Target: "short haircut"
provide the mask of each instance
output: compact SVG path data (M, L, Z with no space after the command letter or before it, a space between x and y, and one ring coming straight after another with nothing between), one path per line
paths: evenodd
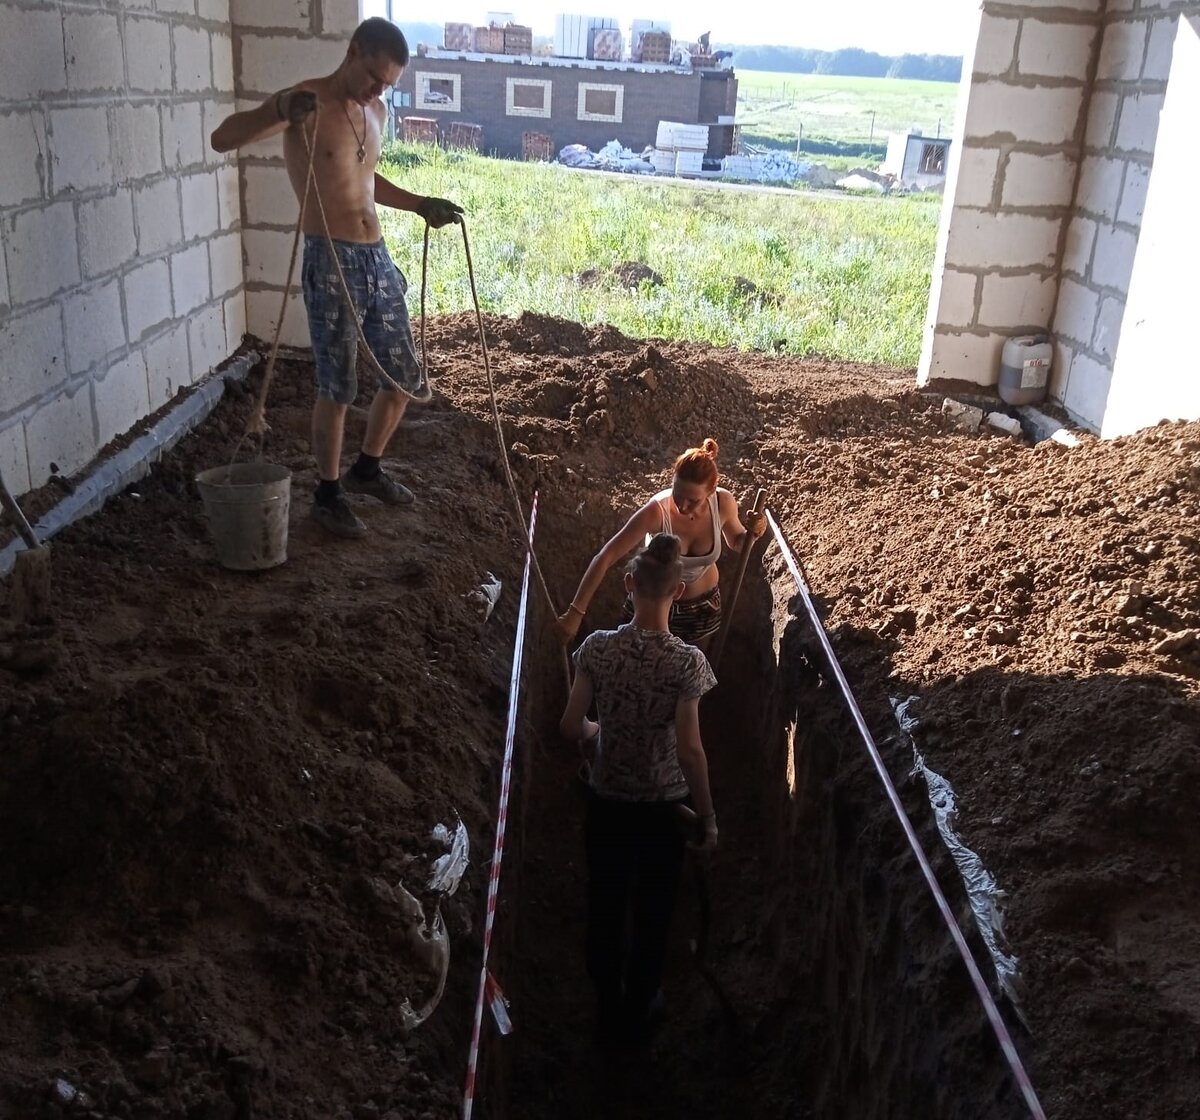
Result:
M401 67L407 66L410 56L408 44L402 32L396 25L381 17L372 17L363 21L356 29L351 38L351 43L357 45L362 53L369 56L384 55Z
M681 543L678 537L667 533L658 533L649 542L646 547L629 562L626 569L633 577L634 590L637 595L652 599L661 599L674 595L682 579Z

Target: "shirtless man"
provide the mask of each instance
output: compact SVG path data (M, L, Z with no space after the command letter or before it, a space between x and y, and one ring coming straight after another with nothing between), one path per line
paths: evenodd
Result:
M416 213L435 228L458 221L462 208L445 199L412 195L376 173L387 110L379 97L399 79L410 57L402 32L387 20L371 17L358 26L338 70L325 77L306 80L273 95L257 108L232 114L211 135L212 148L221 153L282 133L287 170L298 199L303 199L309 158L304 135L316 146L314 172L338 258L370 348L389 375L410 394L421 394L425 386L405 303L406 280L390 259L381 234L376 204ZM361 537L367 530L346 499L345 492L369 494L390 505L410 505L413 493L380 469L380 460L405 411L408 397L384 384L372 399L360 456L344 475L340 469L346 410L357 396L357 332L346 305L315 200L310 197L303 216L304 248L302 284L315 360L318 393L311 423L318 478L312 517L327 530L342 537ZM315 139L310 117L319 106Z

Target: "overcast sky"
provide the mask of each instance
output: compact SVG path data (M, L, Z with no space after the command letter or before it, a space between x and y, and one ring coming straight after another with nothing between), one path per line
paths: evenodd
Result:
M393 0L393 18L399 22L444 20L480 24L490 10L511 13L517 23L531 25L538 34L553 34L555 17L564 12L614 17L624 29L634 17L668 21L676 38L691 38L710 30L713 40L746 44L770 43L826 50L857 46L889 56L905 53L962 54L980 0L847 0L831 3L817 3L812 0L720 0L617 0L592 6L577 6L563 0L513 0L512 4L478 5L450 0L433 16L409 3ZM368 9L383 8L383 0L365 4Z

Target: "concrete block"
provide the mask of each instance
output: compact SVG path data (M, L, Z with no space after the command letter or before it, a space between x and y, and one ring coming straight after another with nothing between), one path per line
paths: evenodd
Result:
M127 341L122 310L120 281L115 277L104 282L71 292L64 301L64 316L68 369L71 374L81 374L88 371L106 356L124 347Z
M4 357L5 376L0 394L0 415L8 414L62 384L67 376L61 307L54 303L27 313L0 317L0 352Z
M1062 262L1062 268L1064 272L1083 278L1088 275L1097 228L1097 222L1083 217L1074 217L1068 227Z
M1002 197L1002 205L1017 207L1065 207L1070 205L1074 191L1077 164L1074 159L1064 154L1040 155L1013 151L1009 156L1005 170Z
M268 343L273 336L280 312L282 291L275 289L246 290L247 332ZM288 346L307 347L310 343L306 312L300 295L294 292L289 298L285 312L281 343Z
M176 25L171 28L174 47L174 61L175 89L180 92L198 92L213 88L213 74L210 35L207 31L182 25Z
M312 31L309 0L232 0L231 13L233 23L239 27L268 28L307 31Z
M1085 147L1106 151L1110 150L1114 142L1117 117L1121 98L1117 92L1096 90L1093 94L1089 105L1085 139Z
M124 276L123 283L129 341L135 343L151 330L171 318L172 308L169 266L167 260L156 260L134 268Z
M235 88L232 37L228 34L214 33L211 37L213 86L216 90L233 95Z
M1099 307L1100 296L1088 287L1070 278L1064 278L1060 285L1054 321L1054 331L1081 345L1087 345L1093 335Z
M1143 20L1131 21L1124 20L1110 23L1105 27L1095 81L1135 81L1140 77L1148 39L1149 21Z
M1095 284L1127 294L1137 248L1138 234L1119 228L1099 226L1092 268L1092 279Z
M18 206L25 202L44 197L47 192L45 158L44 154L47 150L44 121L40 110L0 114L0 152L4 153L0 161L0 209Z
M172 90L170 24L164 20L127 16L125 24L127 67L129 86L132 91L165 92Z
M973 73L987 75L1001 75L1009 72L1016 56L1017 35L1021 25L1021 20L1000 18L990 14L984 14L981 19L973 64Z
M231 0L197 0L197 14L201 19L222 24L228 27L231 23Z
M1125 311L1125 299L1113 296L1107 296L1102 299L1096 321L1091 348L1097 356L1112 365L1115 358Z
M246 333L246 301L244 292L240 291L235 295L230 297L224 301L223 314L226 337L226 352L231 355L239 348Z
M1099 31L1097 27L1076 23L1055 23L1026 18L1022 23L1018 62L1018 71L1022 76L1045 77L1084 81Z
M1126 164L1123 160L1104 157L1084 157L1076 190L1075 207L1079 211L1111 220L1115 218L1125 174Z
M11 493L18 498L30 489L28 462L24 425L20 420L8 421L7 427L0 426L0 473Z
M997 334L947 333L938 332L934 338L929 375L930 379L954 379L967 381L982 385L994 384L998 381L1000 356L1004 340L1004 336Z
M156 7L159 12L181 15L195 15L195 0L156 0Z
M133 192L139 255L144 257L156 254L179 245L183 239L177 178L167 178L143 186L135 187Z
M244 166L243 173L247 222L254 224L264 223L283 228L294 227L299 213L299 204L285 167L281 162L270 166Z
M187 325L190 360L193 380L199 381L228 356L222 303L217 303L208 306L191 317Z
M999 170L1000 150L993 148L964 147L959 154L959 172L954 198L955 205L987 208L991 206Z
M0 101L29 101L46 95L65 91L67 87L62 18L58 7L36 10L29 10L5 5L2 16L3 30L0 34Z
M179 324L155 338L145 349L150 408L153 413L166 404L180 391L192 383L186 326Z
M1156 19L1151 26L1149 42L1142 72L1142 80L1165 82L1169 79L1179 21L1179 16L1174 14L1168 17Z
M1127 151L1153 154L1158 134L1159 120L1164 102L1164 96L1160 94L1139 94L1126 95L1122 101L1117 136L1117 148Z
M1151 167L1131 162L1126 168L1123 190L1117 214L1117 221L1139 227L1144 213L1151 172Z
M123 434L150 412L147 379L146 359L143 351L137 350L109 366L100 378L93 381L93 393L98 429L98 443L101 449L119 435Z
M197 238L209 237L220 228L219 213L217 171L205 171L181 177L180 182L184 241L191 241Z
M223 231L239 227L241 222L241 203L240 186L237 165L222 166L217 172L218 205L219 209L218 224Z
M1049 383L1049 396L1061 401L1069 375L1070 366L1074 355L1074 349L1062 340L1055 338L1053 342L1054 352L1052 359Z
M0 225L0 319L9 312L10 296L7 268L3 246L3 229Z
M3 233L7 247L7 263L11 303L16 306L45 298L75 285L80 279L75 213L71 202L61 202L16 213L9 220Z
M108 185L113 182L113 177L107 111L103 106L50 110L51 139L50 144L53 189L56 194L69 190L79 190Z
M964 327L973 326L975 322L975 305L978 275L946 268L943 273L936 315L936 326L945 327Z
M207 138L204 132L202 101L178 103L161 108L165 166L169 169L190 167L202 164L206 161Z
M1051 267L1056 263L1058 238L1062 225L1062 219L1013 214L992 214L973 211L960 211L951 225L947 242L946 261L947 266L969 269L1013 268L1024 267Z
M208 302L211 296L209 270L208 247L206 243L201 243L172 255L170 265L175 317L179 318L189 315L199 307Z
M1068 379L1061 401L1070 414L1092 430L1098 430L1103 420L1112 376L1111 367L1100 363L1084 353L1076 353L1073 358Z
M213 238L209 243L210 270L212 291L215 296L227 295L243 285L243 268L242 235L238 232L232 232Z
M247 283L264 283L283 288L288 272L294 238L292 233L283 231L248 228L241 231L246 262L245 277ZM299 279L300 265L298 260L293 277L294 283Z
M1018 87L998 81L985 81L976 84L970 92L965 125L965 137L984 140L989 139L1045 144L1066 144L1074 137L1084 102L1084 87Z
M1047 328L1052 318L1058 285L1054 278L1029 274L1021 276L1007 276L989 275L984 277L979 319L981 325L999 330L1041 330Z
M267 95L288 87L296 81L297 75L322 74L332 72L345 56L347 43L340 40L286 39L286 49L281 49L281 39L268 35L243 32L241 39L241 70L238 76L238 96L260 100Z
M115 90L125 88L125 64L118 15L105 12L88 13L68 11L63 16L68 86L73 91Z
M125 102L115 105L110 111L110 129L113 169L117 182L141 179L161 172L163 167L159 110L155 104L132 104Z
M74 475L93 458L97 450L93 420L90 382L86 383L70 394L62 393L53 397L26 418L25 427L31 484L35 487L43 485L54 472L66 476Z
M136 239L133 217L132 192L128 189L120 189L113 195L79 203L77 210L80 260L83 276L89 280L117 268L136 256Z
M321 10L322 18L320 33L326 35L344 36L347 41L360 22L358 0L324 0Z

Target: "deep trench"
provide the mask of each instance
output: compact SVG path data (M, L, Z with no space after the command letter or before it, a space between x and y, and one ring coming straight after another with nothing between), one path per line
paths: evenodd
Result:
M516 1030L504 1039L491 1030L485 1035L478 1116L517 1119L723 1117L809 1118L990 1120L1026 1115L1008 1068L806 621L796 613L795 588L769 538L754 553L735 613L716 688L701 704L704 739L721 827L721 849L703 873L712 911L700 968L691 952L701 924L696 866L689 861L676 912L667 982L668 1016L647 1056L613 1061L592 1048L592 994L584 969L583 793L576 776L577 758L556 731L566 690L553 646L533 640L529 649L515 787L494 957L496 975L504 977ZM986 976L991 967L975 936L961 883L937 836L923 783L911 778L910 748L896 734L885 694L858 696L905 803ZM566 577L582 570L589 557L564 550L554 558ZM591 612L598 618L617 618L615 580ZM544 514L548 531L574 511L550 509ZM733 563L722 562L723 588L733 579Z

